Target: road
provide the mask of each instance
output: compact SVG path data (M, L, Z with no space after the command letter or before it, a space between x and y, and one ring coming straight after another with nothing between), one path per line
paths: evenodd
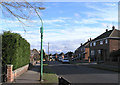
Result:
M68 82L73 83L118 83L118 73L116 72L102 70L93 68L89 68L86 66L77 65L69 64L63 64L59 62L55 61L52 62L51 63L50 61L49 66L53 71L54 72L59 76L60 76L66 79Z

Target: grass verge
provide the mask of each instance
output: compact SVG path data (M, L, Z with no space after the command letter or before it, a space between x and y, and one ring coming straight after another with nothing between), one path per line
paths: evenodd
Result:
M54 73L53 73L52 69L47 65L49 64L44 64L44 68L43 79L44 81L41 83L50 83L48 84L53 83L58 83L58 78L56 74Z

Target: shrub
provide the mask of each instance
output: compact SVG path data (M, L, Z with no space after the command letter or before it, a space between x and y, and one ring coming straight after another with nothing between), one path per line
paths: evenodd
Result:
M120 57L120 48L119 50L113 51L110 53L110 57Z

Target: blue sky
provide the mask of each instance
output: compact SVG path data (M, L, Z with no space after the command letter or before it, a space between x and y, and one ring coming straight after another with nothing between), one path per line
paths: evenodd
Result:
M117 29L118 27L118 3L116 2L44 2L43 1L42 6L46 8L45 10L38 11L41 16L43 20L44 24L44 40L43 47L46 52L47 52L47 47L48 41L50 44L50 53L58 53L62 52L73 51L80 46L80 44L85 42L91 37L92 39L96 37L102 33L105 32L105 29L111 29L112 25L115 25ZM7 18L9 17L4 17L4 15L2 15L0 25L0 32L2 32L4 30L8 31L8 30L19 33L31 44L31 49L35 48L39 50L40 48L40 36L39 29L41 25L40 21L35 13L32 9L29 9L30 10L32 11L28 12L28 9L24 9L23 10L23 11L31 16L31 19L26 21L27 20L23 20L23 22L28 26L25 26L20 23L13 17ZM14 12L18 13L18 11L11 8ZM23 28L27 29L26 30L26 32L25 32Z

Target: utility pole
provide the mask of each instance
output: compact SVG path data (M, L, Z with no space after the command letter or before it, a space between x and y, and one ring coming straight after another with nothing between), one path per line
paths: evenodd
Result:
M48 62L50 60L49 57L49 41L48 44Z

